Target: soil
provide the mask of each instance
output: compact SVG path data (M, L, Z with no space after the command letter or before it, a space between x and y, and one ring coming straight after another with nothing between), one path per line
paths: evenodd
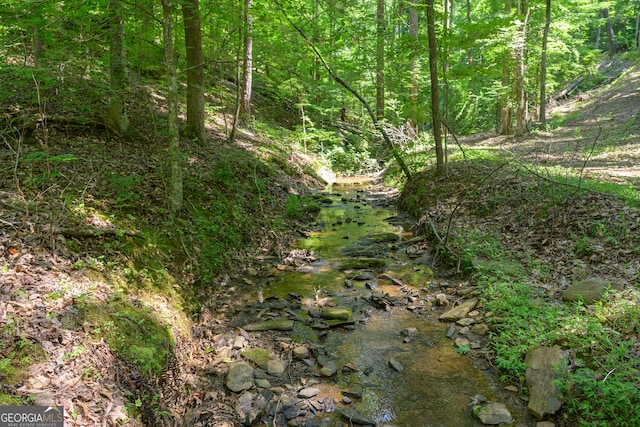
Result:
M18 131L5 133L20 144L5 141L0 180L0 320L4 352L17 351L24 342L38 343L45 353L31 355L33 362L26 377L13 384L3 381L3 392L40 405L64 405L67 414L66 425L171 425L208 416L207 426L235 426L235 397L211 387L224 372L222 350L238 332L228 324L254 295L257 278L266 277L272 261L285 258L291 241L301 235L306 226L300 223L280 232L255 232L254 242L265 249L257 258L241 254L212 285L194 324L171 313L170 301L155 300L154 311L173 325L177 340L170 363L159 377L150 379L121 359L102 341L94 341L91 330L102 325L84 325L75 321L84 295L106 303L113 295L113 284L104 267L108 262L127 263L123 255L109 245L109 235L130 231L130 239L140 238L127 222L117 223L101 215L81 219L64 206L66 198L82 195L88 208L97 212L105 209L104 203L129 203L130 213L162 228L165 189L162 177L163 139L119 138L92 121L88 126L77 120L60 120L37 124L23 140ZM480 135L460 140L462 145L510 151L515 159L532 160L545 165L569 165L584 171L585 176L596 175L640 188L640 68L636 66L607 88L569 100L555 108L557 115L578 112L554 131L539 131L517 138ZM185 152L190 159L205 162L237 150L261 153L260 139L250 132L242 133L234 147L224 142L223 120L209 129L210 146L202 148L185 142ZM535 235L532 243L521 239L514 249L539 245L541 259L556 264L559 285L568 265L556 255L563 252L561 237L549 246L542 234ZM301 175L295 180L282 173L273 185L272 194L283 203L289 193L301 193L321 183L317 178ZM52 185L45 166L17 168L19 158L45 150L54 156L71 154L81 161L67 162L63 156L56 160L56 185ZM104 170L146 177L136 184L136 200L121 200L127 194L117 194L108 180L103 179ZM633 280L631 270L640 268L633 255L621 252L607 258L614 261L605 265L611 275L627 282ZM582 214L616 215L627 208L597 193L592 193ZM505 216L494 220L503 222L515 242L527 232ZM575 217L558 220L557 236L566 235ZM262 347L281 351L283 346L266 335ZM179 271L179 259L172 271L180 281L193 281L193 277ZM139 406L137 418L128 416L126 407L137 407L135 401L156 402ZM90 257L101 262L82 270L77 263ZM593 147L588 156L575 157L577 146ZM132 116L146 117L143 102L131 110ZM152 136L155 126L137 123L141 132ZM82 234L93 227L105 230L99 235ZM640 222L636 212L628 212L629 221ZM73 244L82 248L80 255L68 248ZM293 164L304 163L304 159L290 159ZM626 137L613 137L623 130Z

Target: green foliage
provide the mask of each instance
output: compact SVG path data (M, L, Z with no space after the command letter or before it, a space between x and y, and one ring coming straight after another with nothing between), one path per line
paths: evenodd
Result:
M114 294L106 303L98 304L94 302L85 304L82 308L79 319L87 325L98 325L92 330L96 337L103 338L118 355L138 368L143 373L147 375L157 375L163 370L166 360L172 354L173 340L168 330L168 326L155 318L151 310L141 306L134 305L122 295ZM79 347L68 353L67 357L77 357L83 350Z

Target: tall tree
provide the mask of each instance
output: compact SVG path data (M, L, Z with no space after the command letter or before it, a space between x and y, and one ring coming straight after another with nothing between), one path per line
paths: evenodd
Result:
M409 15L409 33L411 41L410 83L409 93L410 111L409 115L410 121L413 127L418 131L419 125L419 118L418 97L419 89L418 85L419 47L418 37L419 31L419 19L417 7L419 0L410 0Z
M526 36L527 26L530 14L528 6L528 0L518 0L518 20L519 30L517 34L516 45L514 50L516 58L516 85L515 89L516 93L516 127L515 132L516 136L521 136L526 132L527 112L527 102L525 88L525 68Z
M601 16L605 21L605 26L607 35L609 50L609 55L611 56L615 55L616 51L616 44L615 39L612 22L609 14L609 10L608 6L604 6L601 10Z
M242 95L240 113L240 122L246 124L250 120L251 112L252 84L253 54L253 27L252 4L252 0L244 0L244 5L243 10L244 16L244 49L243 70Z
M545 13L545 23L543 35L541 59L540 93L539 110L540 112L539 117L541 125L543 129L546 127L546 106L547 102L546 97L546 88L547 66L547 56L548 38L551 20L551 0L546 0Z
M185 136L196 140L201 144L205 142L204 121L205 117L204 108L204 61L202 47L201 24L198 0L182 0L181 4L184 24L187 73L187 108Z
M167 80L168 127L168 152L169 174L169 185L168 204L171 213L175 215L180 211L183 201L183 184L181 154L179 142L178 111L178 96L177 73L175 55L173 44L173 0L162 0L163 19L162 23L164 43L164 52Z
M110 0L107 8L109 26L110 60L110 102L108 114L106 118L106 123L108 127L118 135L124 135L128 130L129 126L129 122L126 109L125 97L126 79L126 63L125 50L124 27L123 19L119 0Z
M377 0L376 25L376 109L376 117L381 121L384 117L385 100L384 83L385 50L385 0Z
M438 67L437 62L437 50L435 28L435 24L433 0L426 0L428 41L429 49L429 62L431 86L431 103L434 139L436 152L436 170L439 175L444 175L447 173L441 132L441 121L439 109Z
M513 135L513 119L510 95L511 89L511 50L508 48L504 48L502 53L503 61L504 61L503 66L501 86L501 91L498 96L497 111L497 121L496 132L501 135ZM505 13L508 17L511 13L511 0L505 0Z

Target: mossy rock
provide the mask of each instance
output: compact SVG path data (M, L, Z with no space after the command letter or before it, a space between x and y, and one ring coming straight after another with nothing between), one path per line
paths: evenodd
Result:
M378 258L355 258L342 261L337 268L341 270L358 269L381 268L386 265L386 260Z

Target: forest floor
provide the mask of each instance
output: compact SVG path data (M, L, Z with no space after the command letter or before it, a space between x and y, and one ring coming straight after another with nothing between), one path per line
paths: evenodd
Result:
M186 180L186 217L170 221L164 208L164 145L153 122L141 118L162 115L162 105L146 91L131 114L142 135L129 139L117 137L82 112L57 112L56 100L44 108L21 109L18 99L7 99L0 109L3 115L0 192L0 404L64 405L69 425L158 425L188 418L193 408L211 413L211 425L235 425L227 403L207 388L221 361L212 357L231 329L228 320L255 290L257 278L267 276L265 261L285 258L291 241L304 230L304 224L274 222L274 214L283 216L287 201L321 184L304 156L289 152L264 134L243 131L233 146L224 141L224 120L209 125L210 146L184 145L189 164ZM480 135L460 140L465 149L495 152L515 163L527 165L540 180L555 179L551 166L571 167L585 178L594 176L640 189L640 68L636 66L605 88L556 107L554 129L537 131L518 138ZM638 281L638 254L625 247L626 241L587 248L577 264L569 259L576 244L571 235L596 219L625 218L631 242L640 223L638 211L615 198L592 191L569 211L554 211L554 220L536 229L496 208L500 201L481 200L488 213L478 221L478 210L458 208L455 222L492 222L494 229L502 229L511 249L538 257L540 263L552 266L549 276L537 281L552 294L565 286L566 277L590 276L592 271L628 285ZM204 225L228 237L241 236L231 243L253 248L249 254L237 251L223 267L207 270L197 259L215 262L221 249L202 244L198 229ZM225 194L238 202L246 195L229 183L242 181L257 200L239 212L217 202ZM452 193L466 194L464 179L480 171L460 168L451 177ZM501 180L486 180L482 184L514 186L513 176ZM216 271L203 286L195 274L200 271ZM224 216L226 222L206 221L198 213ZM34 117L32 125L17 126L16 117ZM540 213L533 197L528 208L533 218ZM426 203L414 212L425 223ZM242 224L239 230L223 229L235 221ZM257 219L245 223L243 214Z

